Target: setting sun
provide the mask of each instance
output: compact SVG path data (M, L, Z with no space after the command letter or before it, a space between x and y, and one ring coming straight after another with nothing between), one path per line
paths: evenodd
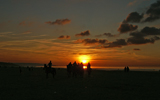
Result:
M86 60L82 60L82 63L86 63L87 61Z
M86 63L88 63L90 59L90 57L86 55L82 55L80 56L79 57L79 61L85 64Z

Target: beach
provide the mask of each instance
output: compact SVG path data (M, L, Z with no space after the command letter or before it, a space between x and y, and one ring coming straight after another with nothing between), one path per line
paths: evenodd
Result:
M20 69L22 70L21 74L18 67L1 67L0 70L0 100L55 100L106 100L104 99L113 100L159 100L160 86L160 72L158 71L131 71L127 72L121 71L112 71L96 70L92 70L91 76L88 76L86 71L83 77L79 76L75 77L70 77L68 78L66 69L56 69L57 73L54 79L50 73L48 79L46 79L45 71L41 68L35 68L34 69L29 71L26 67Z

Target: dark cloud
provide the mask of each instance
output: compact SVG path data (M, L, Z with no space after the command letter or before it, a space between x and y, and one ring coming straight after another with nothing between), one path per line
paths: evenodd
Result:
M71 54L78 55L76 54L81 55L89 55L96 54L94 52L92 53L73 53Z
M51 21L45 22L46 24L55 25L63 25L68 24L72 21L68 19L57 19L56 21L52 22Z
M146 10L146 14L150 17L148 17L143 21L146 22L150 22L154 21L158 19L160 19L160 0L157 0L157 2L152 4L151 5L147 11Z
M67 35L66 38L66 39L70 39L71 37Z
M139 48L136 48L132 50L139 51L141 50Z
M156 36L152 38L155 40L160 40L160 37Z
M102 48L111 48L120 47L132 45L146 44L151 43L152 45L155 41L160 40L160 37L157 36L160 35L160 30L159 28L151 27L144 27L142 30L138 31L131 32L130 34L131 38L130 36L129 38L125 40L126 39L117 39L116 41L110 42L104 39L105 40L95 39L82 39L82 40L80 39L75 42L76 43L82 43L86 45L97 45L97 44ZM105 33L102 35L98 35L101 36L105 35L108 36L115 36L110 34L111 33ZM127 23L123 23L123 24L127 24L128 25Z
M154 38L148 39L147 39L143 37L130 37L129 39L128 37L127 43L132 44L141 44L154 43L155 41L155 39Z
M147 35L160 35L160 29L153 27L146 27L142 29L141 32Z
M116 47L120 48L124 46L135 45L143 44L152 43L152 45L155 41L160 40L160 37L155 36L151 38L147 39L149 38L145 38L142 36L143 37L138 37L134 36L127 39L128 40L122 39L117 39L116 41L110 42L108 40L102 39L104 40L96 39L79 39L74 42L77 43L83 43L85 45L99 45L101 46L97 48L116 48Z
M70 39L70 36L67 35L67 36L62 35L57 38L59 39Z
M146 35L144 33L137 31L135 32L130 33L130 36L137 37L144 37Z
M139 32L140 31L138 31L130 33L130 36L139 37L143 37L151 35L150 36L156 35L160 35L160 29L153 27L146 27L144 28Z
M138 27L137 25L134 25L123 22L119 27L118 30L120 33L125 33L136 30Z
M127 45L127 41L126 43L125 39L117 39L117 40L113 42L107 43L103 46L101 47L106 48L120 47L125 46Z
M90 31L88 30L86 31L85 31L75 35L76 36L89 36L90 35Z
M160 40L160 38L154 35L160 35L160 29L153 27L146 27L144 28L140 31L138 31L130 33L130 37L131 36L133 37L128 38L127 42L130 44L140 44L153 43L157 40ZM154 36L154 37L147 39L149 38L144 38L148 36Z
M129 14L125 20L127 22L137 23L152 22L157 20L160 19L160 0L156 0L158 1L150 5L150 7L146 10L147 11L143 13L145 14L141 13L143 14L139 14L138 12L133 12Z
M64 39L65 37L66 36L62 35L57 38L59 39Z
M115 37L117 35L113 35L110 33L103 33L105 34L97 35L95 36L98 37L105 36L110 37Z
M129 14L125 20L127 22L137 23L140 22L143 17L143 13L141 16L140 14L136 12L133 12Z
M79 39L74 42L77 43L82 43L86 45L92 45L95 44L93 45L100 44L104 44L109 41L104 39L103 40L101 39L91 39L87 38L89 39Z
M83 43L85 45L100 45L100 48L112 48L126 46L128 45L126 41L124 40L126 39L117 39L117 40L112 42L108 42L108 40L102 39L104 40L96 39L81 39L83 40L79 39L76 41L74 42L77 43Z
M105 33L102 35L109 37L115 37L117 35L113 35L110 33Z

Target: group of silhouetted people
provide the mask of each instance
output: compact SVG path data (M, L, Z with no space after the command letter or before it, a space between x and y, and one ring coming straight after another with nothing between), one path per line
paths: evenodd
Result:
M124 70L125 72L129 72L129 67L127 66L125 66Z
M79 75L83 77L84 71L83 67L83 63L82 62L77 64L76 61L72 64L71 61L67 66L68 77L70 77L72 74L73 77L77 77L77 75ZM91 69L90 65L91 67L90 63L88 63L87 68L88 75L92 74L91 73Z

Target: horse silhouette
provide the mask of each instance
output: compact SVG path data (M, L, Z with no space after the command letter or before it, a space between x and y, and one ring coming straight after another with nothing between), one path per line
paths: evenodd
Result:
M53 79L56 74L56 69L55 68L51 68L52 64L51 65L51 60L49 64L48 63L49 67L48 68L46 64L44 64L44 69L46 74L46 78L48 78L48 74L51 73L53 77Z

